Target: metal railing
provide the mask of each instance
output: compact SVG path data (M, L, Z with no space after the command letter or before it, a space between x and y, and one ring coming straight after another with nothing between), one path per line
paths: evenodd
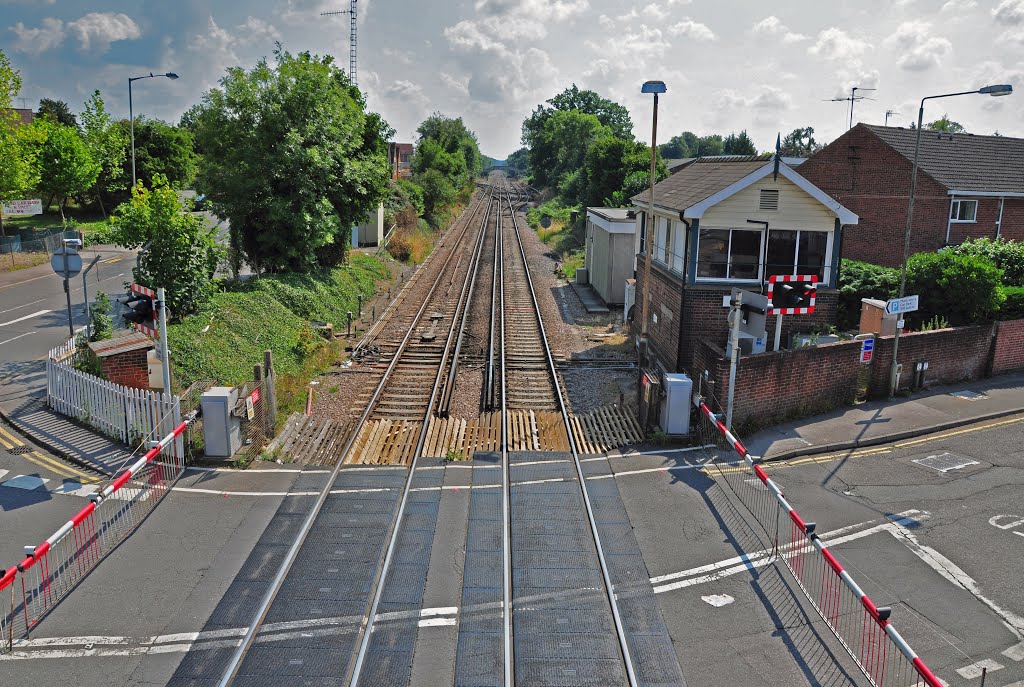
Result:
M723 423L724 415L713 412L712 406L719 407L712 395L694 397L700 412L698 428L702 445L715 449L714 469L708 471L716 480L726 485L756 520L768 541L774 555L783 562L806 597L874 687L939 687L943 685L890 622L891 608L877 606L847 572L817 535L815 523L804 520L787 501L780 486L770 478L742 443ZM740 458L740 462L722 460L733 451Z
M159 503L186 468L181 451L170 450L188 425L187 421L181 423L98 493L91 496L88 504L41 544L25 547L26 556L20 563L4 571L0 579L0 653L10 652L16 640L24 637L109 553L135 529ZM164 452L163 460L155 459Z

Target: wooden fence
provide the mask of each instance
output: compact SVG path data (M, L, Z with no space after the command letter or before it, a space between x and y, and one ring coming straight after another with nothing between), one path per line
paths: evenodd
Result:
M76 348L73 341L51 350L47 362L47 399L49 407L59 413L76 419L94 428L103 434L134 447L145 441L155 441L172 432L181 421L180 399L176 396L123 386L75 369ZM183 442L180 436L174 443L173 455L180 458L184 455Z

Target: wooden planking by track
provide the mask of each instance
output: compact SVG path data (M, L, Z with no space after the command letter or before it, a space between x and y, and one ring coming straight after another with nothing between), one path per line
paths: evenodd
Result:
M643 438L643 432L635 415L630 411L615 405L601 407L594 411L581 415L570 415L569 419L580 454L601 454L619 447L640 442Z
M312 465L333 465L340 457L340 453L353 429L354 422L341 422L328 418L314 416L310 417L295 412L287 421L284 429L268 446L265 453L288 461Z

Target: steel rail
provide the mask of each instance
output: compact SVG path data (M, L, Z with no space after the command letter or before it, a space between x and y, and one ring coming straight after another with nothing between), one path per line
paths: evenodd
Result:
M447 379L438 409L438 414L442 417L448 418L458 369L458 364L468 317L468 304L472 301L479 265L479 258L482 251L485 236L490 224L490 216L492 205L489 200L483 223L483 227L477 255L474 259L466 308L464 308L452 358ZM499 203L498 212L502 210Z
M500 260L502 268L499 273L500 284L491 284L498 290L501 344L500 348L501 394L500 410L501 414L501 431L500 436L502 471L502 500L503 522L502 532L503 590L503 600L502 613L503 618L504 668L504 687L511 687L514 683L514 647L512 639L511 544L510 479L510 470L507 447L508 423L506 399L505 327L504 276L504 240L502 228L502 210L499 195L496 231L496 253L495 266ZM494 315L492 306L492 327Z
M353 432L346 444L337 463L287 553L261 602L253 621L249 626L218 683L219 687L228 687L232 682L266 617L315 521L319 515L341 470L344 459L352 447L359 432ZM365 423L415 331L417 324L430 303L430 299L443 280L448 265L453 257L460 252L453 246L424 299L401 343L398 350L390 362L361 416L355 426L360 427ZM467 222L455 244L465 237L471 222ZM406 493L412 474L411 469L406 485Z
M492 276L492 292L489 328L488 355L485 390L485 399L484 408L493 409L495 405L494 380L495 372L495 322L496 318L495 305L496 293L495 289L499 279L499 244L501 240L500 223L499 219L495 245L495 257L493 261ZM500 200L497 200L499 218L501 212Z
M607 596L613 616L618 641L630 687L636 687L637 679L616 598L603 549L580 461L578 448L573 433L558 378L556 368L547 339L540 308L536 296L514 208L509 200L509 207L512 217L513 226L522 259L524 263L528 288L536 313L543 346L554 385L556 398L568 436L570 447L598 556Z
M418 440L415 448L396 516L392 522L389 541L383 564L375 581L373 598L360 641L349 683L351 687L357 687L368 649L379 606L387 580L387 576L393 559L404 513L420 456L428 434L430 417L435 404L444 374L445 362L448 358L455 335L456 326L461 311L464 318L469 302L467 295L472 285L472 277L476 274L475 266L481 255L488 222L490 204L488 200L488 211L484 217L472 260L474 264L468 268L446 341L445 347L432 389L430 398L424 410L425 414ZM429 295L424 302L424 309L429 299Z

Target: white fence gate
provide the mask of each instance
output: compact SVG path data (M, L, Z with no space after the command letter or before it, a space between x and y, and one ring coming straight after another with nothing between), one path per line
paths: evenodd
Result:
M171 433L181 422L180 400L178 396L123 386L80 371L73 367L78 353L73 340L51 350L47 362L47 398L49 407L57 412L84 422L104 434L131 446L136 446L145 441L156 440ZM184 455L183 440L179 437L174 442L173 455L179 458Z

